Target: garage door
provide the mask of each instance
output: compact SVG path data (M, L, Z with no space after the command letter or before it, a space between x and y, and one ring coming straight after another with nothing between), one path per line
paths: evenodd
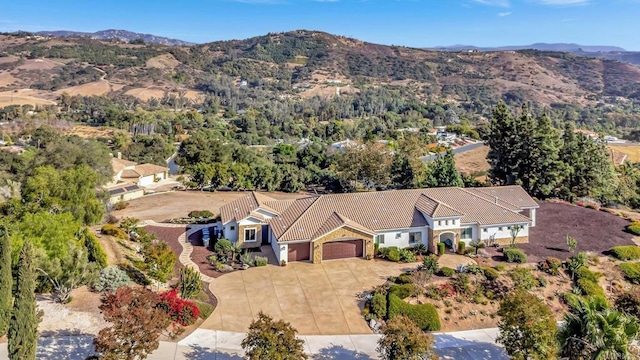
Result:
M295 261L300 261L309 260L310 256L310 243L300 243L296 244L288 244L288 262Z
M347 241L342 241L323 243L323 260L340 259L344 258L361 257L363 256L363 240L349 240Z

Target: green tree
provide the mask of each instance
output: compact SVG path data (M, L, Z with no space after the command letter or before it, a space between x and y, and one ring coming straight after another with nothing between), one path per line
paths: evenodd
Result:
M275 321L271 317L260 312L257 318L250 324L248 333L242 342L242 347L245 352L245 359L252 360L295 360L308 359L308 356L304 353L303 340L296 338L297 330L288 323L282 320Z
M398 153L394 155L391 165L391 186L398 189L411 189L421 187L424 181L426 169L425 165L419 157L416 161L412 161L408 156Z
M559 153L561 144L560 132L553 127L551 120L546 114L538 119L533 141L534 145L531 150L532 152L529 156L533 161L531 173L532 178L529 184L529 188L525 188L532 195L541 198L552 196L555 192L562 175L564 168L564 164L560 161L560 157Z
M556 338L558 329L553 313L543 301L523 290L517 290L516 292L505 297L501 302L497 314L501 318L498 326L501 332L496 341L504 345L508 355L513 359L521 360L546 359L553 359L557 357L558 349Z
M38 334L37 330L43 314L38 310L35 295L36 280L37 276L34 261L34 249L31 242L25 242L21 250L18 265L18 269L16 281L15 297L12 314L9 325L8 336L8 351L10 360L24 360L35 359Z
M149 276L161 282L166 282L173 274L174 266L177 260L177 256L166 243L166 242L162 241L158 243L149 243L144 245L142 253L144 258L145 266Z
M13 300L12 295L13 284L12 271L11 243L6 228L2 227L0 230L0 337L6 335L8 330Z
M486 143L489 147L487 159L491 167L489 173L489 177L494 184L499 185L512 185L516 183L515 173L517 168L519 152L518 150L519 140L516 130L516 123L510 109L502 100L492 111L492 118L489 127Z
M559 337L561 345L561 355L571 360L593 359L604 360L632 359L630 346L640 335L640 326L636 318L617 311L609 307L606 299L599 297L593 297L585 298L572 295L569 299L569 312L565 314L564 323L559 333Z
M459 187L463 187L464 185L462 177L455 166L455 158L453 152L449 148L444 155L438 155L435 159L430 161L427 165L426 187L450 187L454 186Z
M100 269L107 267L107 256L102 245L94 234L90 232L89 228L83 228L80 233L79 236L80 241L84 243L84 246L87 252L88 261L91 262L96 263Z
M385 325L382 330L383 335L379 340L377 349L383 360L416 360L439 359L433 348L434 340L430 334L424 332L409 318L402 316L396 316Z

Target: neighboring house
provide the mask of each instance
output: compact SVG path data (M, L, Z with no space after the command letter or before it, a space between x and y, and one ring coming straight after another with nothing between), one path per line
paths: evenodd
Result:
M271 245L279 261L311 261L316 264L326 260L353 257L373 258L375 243L380 247L396 246L402 248L421 243L428 247L430 251L436 252L438 242L444 242L450 249L456 249L458 241L482 240L488 243L507 244L512 240L511 228L518 225L522 228L516 235L516 243L528 243L529 227L535 226L537 203L519 186L476 188L465 189L453 187L310 196L294 200L276 200L265 195L253 192L220 208L223 236L243 247L258 247L262 245Z
M113 184L116 184L120 182L132 183L143 187L168 178L169 169L166 167L153 164L142 164L140 165L134 162L122 159L119 153L118 157L112 158L111 161L114 173Z
M109 193L109 204L114 205L119 202L124 201L132 200L144 196L144 190L137 185L131 184L121 183L121 184L108 188L107 190Z
M349 139L347 139L342 141L331 144L331 147L336 149L341 152L344 153L347 148L358 146L358 143Z

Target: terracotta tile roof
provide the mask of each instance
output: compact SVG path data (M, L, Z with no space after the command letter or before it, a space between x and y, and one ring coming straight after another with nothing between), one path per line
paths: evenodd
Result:
M122 173L121 177L124 178L131 178L138 179L141 175L136 171L132 169L126 169L122 171Z
M279 213L264 203L269 202L274 202L276 200L266 195L254 192L252 192L223 206L220 208L222 224L225 224L231 221L238 221L247 217L250 216L253 211L259 208L261 208L277 214Z
M316 232L312 237L314 239L323 236L323 235L340 228L344 226L350 227L359 231L371 234L375 234L375 231L367 228L341 215L336 212L334 212Z
M141 165L136 165L134 169L141 176L147 176L156 174L168 171L168 168L166 167L153 164L146 163Z
M135 163L135 162L117 158L112 156L111 161L111 165L113 169L114 173L118 173L128 167L132 167L136 165L138 163Z
M283 212L290 206L295 202L295 198L290 200L280 200L266 201L264 204L275 211L279 214Z
M481 195L483 194L490 200L494 200L498 198L500 204L510 204L514 210L525 208L538 208L539 206L528 194L521 186L502 186L500 187L490 187L470 188L465 190Z
M508 187L504 189L484 188L482 192L457 188L438 188L407 190L397 190L363 193L335 194L304 198L295 200L278 216L268 220L272 230L278 241L312 240L345 224L365 232L372 232L384 229L398 229L414 227L425 227L427 223L422 213L436 218L449 217L460 217L462 223L476 223L484 226L489 225L528 223L527 217L516 212L526 207L535 207L539 206L519 187ZM489 195L493 193L500 197L505 196L509 201L497 201ZM520 207L511 203L516 202Z

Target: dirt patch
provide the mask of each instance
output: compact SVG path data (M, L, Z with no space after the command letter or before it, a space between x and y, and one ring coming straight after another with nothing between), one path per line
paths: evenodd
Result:
M146 64L148 67L164 69L172 69L181 64L173 55L169 54L164 54L149 59Z
M15 69L22 70L50 70L60 66L65 65L48 59L28 59L30 60L25 60L24 64L23 64Z
M106 94L110 92L111 88L109 82L105 80L96 81L80 85L61 89L55 92L55 94L61 94L66 93L72 96L78 95L87 96L91 96L95 95L97 96Z
M201 231L199 231L189 236L189 241L193 246L193 251L191 255L192 261L197 264L201 272L206 275L211 277L216 278L224 274L223 273L216 271L211 265L207 258L207 257L213 253L212 249L204 247L202 240L202 236Z
M44 313L43 319L38 328L41 334L45 336L54 333L58 335L65 334L96 334L109 324L102 317L98 308L100 301L100 295L89 291L86 286L72 291L73 300L67 305L56 303L45 297L39 297L38 302L38 306Z
M469 174L488 171L491 167L486 159L489 150L489 146L482 146L472 150L466 151L455 155L455 159L456 167L461 173L465 174Z
M21 81L13 76L11 73L7 72L0 72L0 87L8 87L6 86L16 85L21 83Z
M529 262L538 262L547 257L553 257L564 259L573 255L567 249L566 236L572 236L578 240L576 252L586 251L603 254L613 246L622 245L633 245L632 235L623 231L629 223L626 219L601 211L575 206L557 203L541 202L536 214L536 226L529 229L530 243L518 245L528 256Z
M114 215L121 217L133 217L143 220L152 220L160 222L173 218L183 217L193 210L207 210L211 211L215 214L219 213L220 207L249 193L246 192L215 192L215 193L199 191L174 191L146 196L141 198L129 201L129 205L126 209L114 212ZM263 193L266 195L278 199L293 199L305 196L305 194L294 194L274 192L275 193Z

